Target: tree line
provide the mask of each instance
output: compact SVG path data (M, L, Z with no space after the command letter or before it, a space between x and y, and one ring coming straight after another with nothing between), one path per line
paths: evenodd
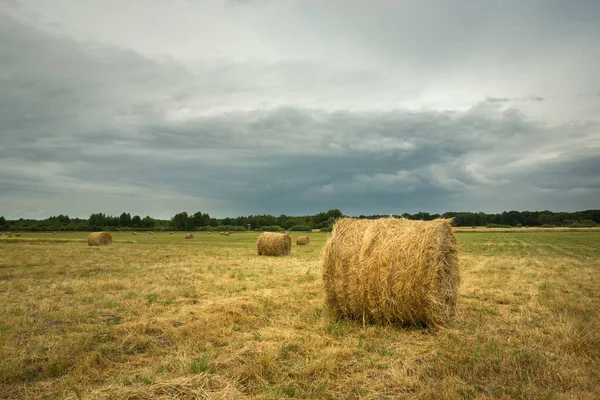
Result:
M26 219L9 220L0 215L0 230L11 231L116 231L139 230L214 231L243 231L247 230L268 231L302 231L314 229L330 230L335 220L343 216L339 209L333 209L326 212L303 216L290 216L286 215L274 216L267 214L220 218L211 217L208 213L197 212L193 214L182 212L175 215L169 220L156 219L149 216L143 217L126 213L116 216L99 213L91 214L88 219L71 218L67 215L52 216L44 220ZM448 212L441 214L433 214L421 212L412 215L408 213L393 215L414 220L432 220L438 218L454 218L454 226L477 226L500 227L542 226L549 227L554 226L587 227L600 225L600 210L595 209L575 212L529 211L511 211L494 214L467 212ZM361 215L357 218L375 219L390 215Z

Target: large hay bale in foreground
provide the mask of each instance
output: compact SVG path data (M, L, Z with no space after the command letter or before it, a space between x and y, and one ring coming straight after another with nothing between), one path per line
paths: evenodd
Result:
M189 233L185 235L185 239L192 239L193 237L193 235Z
M287 233L284 234L272 232L264 232L258 237L257 245L258 255L275 256L285 256L290 255L291 249L291 236Z
M310 238L307 236L298 236L296 240L297 245L308 245L310 241Z
M112 242L112 237L110 233L106 232L93 232L88 235L88 245L91 246L103 246L110 245Z
M336 222L330 237L325 244L322 261L324 286L326 291L326 306L337 318L347 318L383 324L419 325L438 326L446 324L455 314L459 280L458 259L456 241L449 219L439 219L432 221L413 221L405 219L387 218L375 220L363 220L344 218Z

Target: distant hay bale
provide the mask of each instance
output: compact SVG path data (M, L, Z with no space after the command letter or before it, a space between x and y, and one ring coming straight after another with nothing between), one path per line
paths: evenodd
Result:
M6 237L10 238L13 236L11 234L7 234Z
M154 234L154 232L150 231L149 233L150 235Z
M296 239L296 243L298 246L307 245L309 244L310 240L311 239L307 236L298 236Z
M169 232L170 235L173 235L175 233L173 232Z
M137 232L134 232L131 234L136 235L137 235Z
M226 236L229 236L230 234L230 232L226 232L228 231L224 232L225 237Z
M185 235L185 239L192 239L193 237L193 235L189 233Z
M88 235L88 245L91 246L103 246L110 245L112 242L112 237L110 233L106 232L93 232Z
M20 233L16 233L15 236L15 237L19 237L22 235Z
M291 249L291 236L287 233L264 232L258 237L257 245L258 255L275 256L285 256L290 255Z
M221 233L220 231L220 235L225 235L225 232L222 231Z
M413 221L405 219L385 218L374 220L344 218L337 221L330 236L325 245L322 258L323 278L326 294L326 306L334 316L382 324L418 325L437 326L444 325L455 315L458 288L460 280L459 276L456 240L451 228L450 219L439 219L431 221Z
M58 232L54 231L53 234L58 234Z

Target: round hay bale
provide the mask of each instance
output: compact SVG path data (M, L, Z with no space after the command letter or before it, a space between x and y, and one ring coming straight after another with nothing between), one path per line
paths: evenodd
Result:
M192 239L193 237L193 235L189 233L185 235L185 239Z
M88 235L88 245L91 246L103 246L110 245L112 242L112 237L110 233L106 232L93 232Z
M222 231L221 233L220 231L220 235L225 235L225 232Z
M226 236L229 236L230 234L230 232L224 232L225 237Z
M149 233L150 235L154 234L154 232L150 231Z
M296 244L299 246L308 245L310 241L310 238L307 236L298 236L296 239Z
M385 218L374 220L344 218L337 221L330 236L325 245L322 258L323 278L326 295L326 306L334 316L382 324L418 325L435 326L445 325L455 315L458 287L460 283L456 239L451 228L450 219L439 219L431 221L414 221L405 219Z
M58 234L58 232L54 231L53 234Z
M169 232L170 235L173 235L175 233L173 232Z
M136 235L137 235L137 232L134 232L131 234Z
M291 249L291 236L287 233L284 234L272 232L264 232L258 237L257 245L258 255L275 256L285 256L290 255Z
M16 233L15 236L15 237L19 237L22 235L20 233Z
M11 234L7 234L6 237L10 238L13 236Z

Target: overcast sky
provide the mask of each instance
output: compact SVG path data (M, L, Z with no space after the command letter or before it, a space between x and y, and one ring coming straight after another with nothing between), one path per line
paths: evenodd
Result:
M300 215L338 208L348 215L413 212L536 210L572 211L600 207L600 1L525 0L505 1L449 1L171 0L0 0L0 214L8 218L41 218L61 214L84 217L96 212L119 214L123 212L169 218L179 211L201 211L219 217L262 213Z

